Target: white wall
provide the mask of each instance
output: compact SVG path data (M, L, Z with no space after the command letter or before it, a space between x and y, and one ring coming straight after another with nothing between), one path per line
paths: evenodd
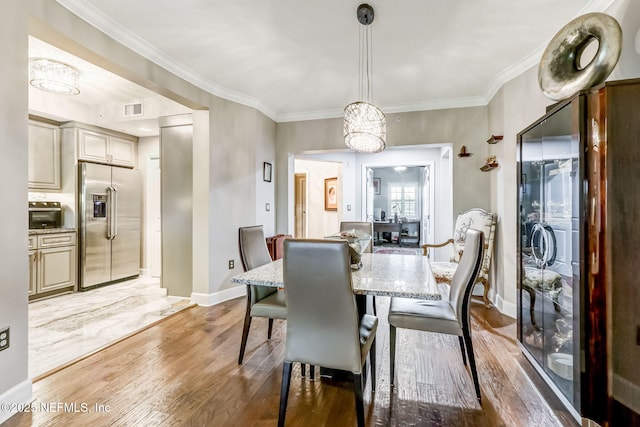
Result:
M148 203L148 193L147 195L148 183L147 169L150 158L159 158L159 136L143 137L139 139L138 146L138 165L141 175L142 198L141 225L141 270L147 274L150 267L149 250L148 225L154 223L155 219L150 216Z
M342 163L337 162L296 159L294 169L295 173L304 173L307 177L306 183L307 187L307 238L322 238L326 236L331 235L339 231L344 209L343 198L342 194L346 187L343 177L342 167ZM337 211L328 211L324 209L324 189L325 179L338 177L338 196Z

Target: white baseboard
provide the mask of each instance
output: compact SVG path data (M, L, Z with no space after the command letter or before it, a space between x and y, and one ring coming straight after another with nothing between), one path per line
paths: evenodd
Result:
M640 385L635 384L616 374L613 374L613 397L618 401L632 410L637 413L640 413Z
M191 301L199 305L204 306L211 306L219 304L226 301L240 297L246 295L246 287L240 286L234 286L234 287L210 294L196 293L191 293Z
M140 271L140 276L146 277L150 277L150 270L146 268L141 268Z
M5 407L7 403L11 409L16 409L7 411L0 409L0 425L17 413L17 408L31 402L32 400L32 384L31 380L27 379L4 393L0 397L0 406Z
M513 303L504 300L501 295L496 295L494 305L498 310L501 313L508 316L513 318L517 318L517 305Z

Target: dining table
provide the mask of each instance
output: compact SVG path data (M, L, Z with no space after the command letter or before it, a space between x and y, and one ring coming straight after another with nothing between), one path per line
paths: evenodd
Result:
M361 266L357 269L352 269L352 286L354 295L369 295L411 298L426 300L441 300L446 290L436 282L428 257L419 255L387 254L365 253L361 257ZM287 289L283 279L283 259L279 259L272 262L232 277L231 282L237 284L267 286Z
M362 253L361 258L361 263L358 269L352 269L352 286L358 311L361 316L366 312L366 295L412 298L424 300L442 300L448 291L447 286L437 283L427 256L418 255ZM241 285L253 285L286 288L283 278L283 259L279 259L272 262L232 277L231 282ZM335 381L352 381L350 373L333 369L321 367L320 372L321 379Z

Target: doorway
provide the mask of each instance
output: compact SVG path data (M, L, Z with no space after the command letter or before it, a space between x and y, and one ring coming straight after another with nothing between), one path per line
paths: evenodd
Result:
M141 219L141 276L137 279L118 283L84 292L73 293L31 303L29 307L29 375L36 378L73 360L120 339L191 304L189 300L180 300L167 296L166 290L160 287L161 259L159 250L160 234L160 203L159 128L156 114L191 113L190 108L114 74L96 65L82 53L78 56L47 43L45 38L39 39L30 34L28 57L45 57L67 63L95 78L85 82L82 92L72 99L30 88L29 95L29 116L59 127L62 123L76 121L108 131L118 131L138 138L135 167L141 169L141 175L146 178L140 189L144 208ZM69 160L68 152L63 152L60 169L66 184L58 191L33 194L29 196L62 201L66 213L64 227L76 228L77 197L74 178L77 174L75 163ZM122 117L125 104L138 106L145 114ZM67 323L71 315L81 327L71 329ZM94 114L98 107L101 114ZM64 337L58 333L64 329Z
M416 247L432 240L433 234L434 202L433 204L434 182L432 178L433 164L428 162L423 165L411 166L398 165L394 166L372 167L366 167L364 176L366 176L365 192L366 219L374 221L374 229L379 228L380 232L376 233L374 244L383 245L391 245Z

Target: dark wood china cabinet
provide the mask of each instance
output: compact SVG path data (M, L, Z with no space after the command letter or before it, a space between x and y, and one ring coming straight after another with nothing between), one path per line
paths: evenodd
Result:
M518 134L518 210L519 214L518 267L518 337L523 353L576 419L588 418L604 425L624 425L624 420L635 419L640 403L636 398L640 392L640 79L606 83L555 105L541 118Z

